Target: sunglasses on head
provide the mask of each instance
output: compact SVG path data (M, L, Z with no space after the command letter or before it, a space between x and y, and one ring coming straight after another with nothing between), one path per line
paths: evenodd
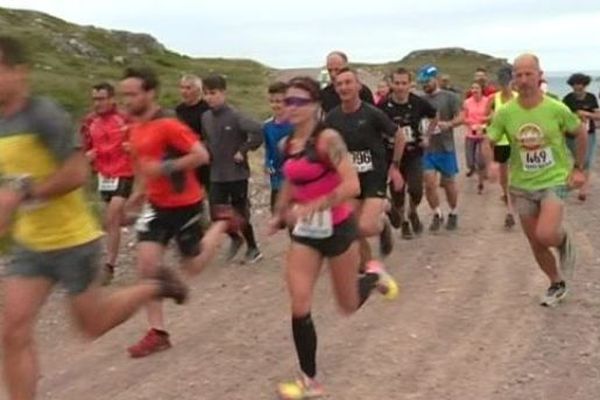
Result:
M300 107L305 106L313 102L313 100L309 98L299 97L286 97L284 100L284 104L289 107L292 106Z

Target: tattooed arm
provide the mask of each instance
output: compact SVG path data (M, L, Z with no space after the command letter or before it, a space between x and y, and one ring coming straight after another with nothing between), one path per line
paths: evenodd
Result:
M337 171L341 178L341 184L323 200L322 208L328 208L339 204L354 198L360 194L360 185L357 173L352 163L351 157L348 151L345 143L337 131L331 129L327 129L321 133L317 147L318 154L326 154L326 158L332 166Z

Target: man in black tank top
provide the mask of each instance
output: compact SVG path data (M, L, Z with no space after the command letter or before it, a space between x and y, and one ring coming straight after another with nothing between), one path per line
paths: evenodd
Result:
M326 125L338 131L345 141L359 175L361 187L361 195L356 200L355 208L358 219L360 233L363 238L361 255L363 263L376 262L373 258L366 238L378 235L381 237L381 253L388 256L392 247L391 230L384 211L386 206L386 188L388 176L393 177L397 187L402 186L402 178L398 169L404 149L405 139L402 132L382 111L363 101L359 98L360 83L355 72L349 69L342 69L336 77L335 86L342 103L329 112L325 119ZM386 144L389 140L395 143L392 166L388 167L386 152Z

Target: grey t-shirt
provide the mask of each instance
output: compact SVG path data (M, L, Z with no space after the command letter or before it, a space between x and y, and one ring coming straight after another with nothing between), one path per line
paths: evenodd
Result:
M440 121L450 121L456 117L461 111L461 105L460 100L457 94L446 90L441 89L431 94L420 93L421 97L428 101L437 110ZM440 152L451 152L455 151L455 146L453 132L454 130L452 128L433 134L430 138L429 145L425 151L431 153Z
M257 149L263 143L262 124L244 115L232 107L226 105L219 109L206 111L202 116L202 125L211 157L210 182L230 182L246 180L250 177L250 168L246 156L248 151ZM240 163L234 162L234 156L239 150L246 158Z

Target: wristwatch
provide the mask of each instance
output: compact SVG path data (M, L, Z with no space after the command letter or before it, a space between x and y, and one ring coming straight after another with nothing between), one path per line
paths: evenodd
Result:
M12 190L19 192L22 196L23 201L31 200L34 198L33 191L33 179L28 174L24 176L20 176L9 179L5 182L6 186Z

